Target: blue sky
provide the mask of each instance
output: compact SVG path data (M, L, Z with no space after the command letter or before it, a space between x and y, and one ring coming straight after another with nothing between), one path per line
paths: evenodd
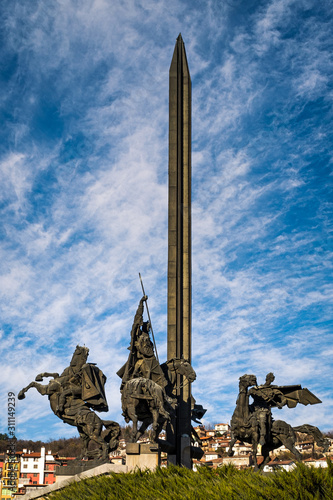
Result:
M321 405L274 411L274 416L295 425L310 423L324 430L333 429L332 360L332 92L332 2L311 0L79 0L5 0L1 2L0 173L0 258L1 409L2 432L6 432L6 392L17 392L41 371L62 371L68 364L77 342L90 348L89 361L96 362L108 378L106 389L110 410L106 417L124 423L121 415L118 370L126 359L132 321L141 293L138 273L143 274L160 360L166 360L168 112L168 72L178 32L183 33L192 80L192 134L193 340L192 361L198 377L192 387L195 398L208 409L204 422L230 422L237 394L239 376L253 372L261 383L268 371L274 371L278 385L301 383L324 401ZM18 403L17 437L45 439L76 435L75 429L62 423L49 409L48 399L31 390L24 401Z

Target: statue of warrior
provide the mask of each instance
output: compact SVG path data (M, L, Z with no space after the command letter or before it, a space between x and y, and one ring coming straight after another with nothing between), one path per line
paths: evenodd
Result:
M277 385L271 385L275 378L274 374L270 372L266 376L265 384L252 387L247 393L252 396L253 402L250 406L250 411L253 417L256 421L259 427L259 444L263 446L267 440L267 436L270 436L272 425L272 418L271 407L278 407L280 410L287 402L287 400Z
M145 322L143 320L144 304L148 298L145 294L140 301L134 319L131 332L131 342L129 348L130 353L127 361L117 373L122 379L120 390L122 391L126 383L130 380L140 378L151 380L157 384L156 390L152 396L161 414L165 414L165 402L172 403L173 401L165 394L165 388L168 384L162 369L154 353L154 347L150 337L150 325L149 321Z
M25 398L25 393L33 386L40 394L48 396L52 410L63 422L77 427L82 441L83 448L82 457L107 460L109 452L117 448L120 429L119 423L101 419L94 411L103 412L108 410L104 387L106 380L105 376L94 363L87 363L89 349L83 346L77 346L69 366L60 374L45 372L37 375L36 380L20 391L17 398L21 400ZM89 441L97 442L98 448L94 450L88 450ZM48 384L44 385L36 382L43 381L43 377L53 377ZM108 432L102 437L103 425Z

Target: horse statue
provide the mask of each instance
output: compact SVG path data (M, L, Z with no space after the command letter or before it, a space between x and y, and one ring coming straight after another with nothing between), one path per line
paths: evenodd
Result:
M274 420L271 413L271 407L276 406L280 408L285 405L291 408L295 407L297 403L305 404L316 404L322 402L307 389L302 389L300 385L279 387L270 385L275 376L271 373L266 376L266 383L258 387L255 375L245 374L239 378L239 393L236 403L236 407L231 420L231 439L228 454L233 457L233 447L237 439L252 445L252 451L256 470L261 469L270 461L269 453L283 445L295 455L297 461L301 461L301 453L295 448L296 432L302 432L313 436L316 443L327 452L329 444L318 428L308 424L302 425L294 428L289 424L281 420ZM263 461L258 467L257 460L258 445L260 445ZM254 403L250 405L249 400L250 394L254 399ZM255 387L249 390L251 386Z
M177 375L183 375L189 384L196 379L196 375L190 363L184 359L174 358L160 365L165 377L167 384L164 388L153 380L143 377L138 377L128 380L123 387L121 399L123 415L127 423L132 421L133 425L131 438L131 442L136 442L149 426L152 424L153 435L152 440L156 442L161 431L174 416L176 407L176 400L175 396L176 392ZM138 421L143 422L138 430Z
M78 458L97 459L103 461L108 459L109 453L118 447L118 439L120 432L120 427L118 423L107 420L103 420L93 411L108 411L104 390L106 379L104 375L94 364L86 363L89 352L88 347L76 346L70 365L61 374L45 372L37 375L34 381L20 391L18 395L19 400L24 399L27 391L33 387L42 395L47 395L53 413L65 423L77 427L83 447L82 455ZM98 448L94 450L88 450L90 441L97 443ZM46 377L53 377L47 385L39 384ZM104 426L107 432L103 438L101 434Z

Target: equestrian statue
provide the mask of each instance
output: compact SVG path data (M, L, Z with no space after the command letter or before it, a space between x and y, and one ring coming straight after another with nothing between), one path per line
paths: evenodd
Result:
M258 385L256 376L245 374L239 378L239 392L234 413L231 420L231 439L228 455L233 456L233 447L237 439L252 445L252 450L254 459L255 469L262 469L270 460L269 453L283 445L295 455L297 461L301 461L301 453L295 448L296 436L296 431L312 435L316 443L327 452L329 444L318 428L308 424L294 427L283 421L273 419L271 409L273 407L281 408L287 406L292 409L299 403L305 405L322 403L319 399L307 389L300 385L282 386L271 385L275 378L273 373L268 373L264 385ZM259 468L257 461L258 447L260 447L263 460ZM250 395L253 401L250 405L249 401Z
M70 364L61 374L45 372L37 375L34 381L20 391L17 398L23 400L27 391L34 386L41 395L47 395L54 414L64 422L76 427L79 433L83 447L82 455L78 458L96 459L102 462L107 460L110 452L118 448L118 439L120 432L120 427L118 423L108 420L102 420L94 411L103 412L109 411L105 395L104 386L107 379L94 363L86 363L90 349L77 345ZM98 447L94 450L88 450L90 441L97 443ZM44 377L52 377L47 385L40 384ZM107 431L102 438L103 426Z
M144 305L147 301L148 297L144 294L140 301L135 315L131 332L128 360L117 373L122 380L120 389L121 393L122 413L127 423L132 421L133 425L131 438L131 442L136 442L151 424L153 432L152 439L156 443L160 432L174 419L177 403L176 394L177 374L182 374L189 384L196 379L196 374L188 360L175 358L171 359L160 365L154 351L154 345L150 338L151 326L150 321L143 322ZM142 423L138 429L138 421Z

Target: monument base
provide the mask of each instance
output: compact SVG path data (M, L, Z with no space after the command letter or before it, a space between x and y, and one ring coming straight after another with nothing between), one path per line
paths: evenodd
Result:
M51 485L40 488L37 490L33 490L33 485L30 486L29 490L24 496L20 496L20 500L28 500L37 499L44 500L48 494L66 487L74 482L77 482L81 480L96 476L105 475L112 473L126 473L128 470L125 465L106 463L80 473L73 476L67 476L63 475L59 481L57 481Z
M69 464L70 465L56 467L56 481L62 480L65 478L70 477L100 466L107 463L108 465L110 462L108 458L104 461L98 460L76 460Z
M192 467L192 454L191 452L193 447L191 445L191 440L189 436L187 435L182 435L180 441L180 455L178 458L179 462L179 466L180 464L185 467L191 469ZM177 465L177 455L176 455L172 453L168 453L168 464Z
M147 469L154 470L161 465L161 452L159 444L135 443L128 443L126 446L126 465L128 470L132 470L136 468L143 469Z

